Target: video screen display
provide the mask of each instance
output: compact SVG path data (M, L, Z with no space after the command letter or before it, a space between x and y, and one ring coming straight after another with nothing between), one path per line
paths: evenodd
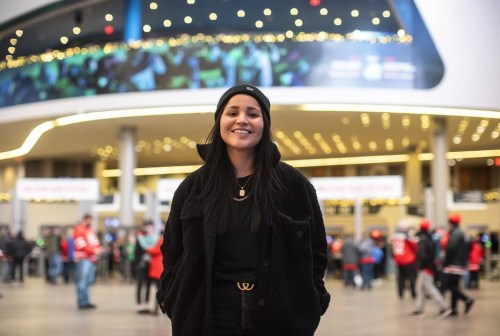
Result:
M72 56L45 62L38 62L11 69L0 71L0 107L69 97L92 96L99 94L179 89L220 88L243 82L265 87L279 86L375 87L380 88L424 89L433 87L443 75L443 65L416 61L413 45L404 43L374 44L368 42L346 41L299 42L295 41L273 42L210 43L206 42L194 42L173 46L161 40L155 40L134 48L124 44L117 44L113 47L95 46Z

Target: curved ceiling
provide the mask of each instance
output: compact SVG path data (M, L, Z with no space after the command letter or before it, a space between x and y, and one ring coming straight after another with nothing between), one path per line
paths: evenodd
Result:
M358 111L322 111L312 108L305 112L300 105L278 105L273 107L273 133L285 160L364 157L406 154L415 149L430 153L431 125L420 114L379 112L368 114ZM132 124L137 130L138 167L191 165L201 163L192 144L203 142L213 123L213 116L209 113L196 114L157 116L102 120L59 127L47 131L22 159L27 160L47 158L81 160L101 159L108 161L108 167L116 167L120 144L118 135L121 128ZM0 25L0 62L10 56L17 57L40 53L47 50L123 39L124 0L88 0L84 1L60 1ZM232 6L237 2L227 0L205 1L190 1L158 0L156 9L152 8L151 1L142 1L143 23L151 26L150 32L142 32L144 38L202 31L220 33L220 21L212 21L208 15ZM392 10L388 2L381 0L359 1L340 0L336 1L321 1L314 17L302 17L304 24L301 30L315 30L326 27L344 34L359 29L366 29L394 35L403 26L395 13L380 24L374 24L373 16ZM466 116L447 116L448 130L447 136L451 152L490 150L498 150L499 119L472 115ZM312 2L303 0L270 1L259 0L244 3L248 22L263 20L266 29L273 30L273 22L288 20L291 27L295 26L290 9L312 7ZM0 152L12 150L21 146L32 129L46 121L55 120L49 117L24 121L14 121L2 124L0 135ZM239 31L237 18L219 15L217 20L222 20L227 30ZM357 8L370 15L355 16L352 11ZM470 162L486 164L486 158L482 157ZM193 22L189 24L178 18L193 17ZM342 25L335 26L333 18L342 18ZM105 26L113 26L113 31L108 34L104 33ZM69 37L66 45L61 42L61 36ZM266 15L263 9L270 7L272 14ZM24 30L21 37L15 35L18 29ZM321 8L327 8L327 15L320 14ZM74 27L80 27L80 32L75 34ZM171 26L166 26L166 20L170 20ZM11 162L14 158L0 162ZM106 15L112 14L111 21Z

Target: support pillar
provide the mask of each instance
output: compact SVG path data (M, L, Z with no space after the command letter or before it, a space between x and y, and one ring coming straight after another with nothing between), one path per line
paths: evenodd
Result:
M447 206L447 193L449 186L450 176L449 167L447 162L446 153L448 152L447 133L447 122L445 118L435 117L433 120L433 129L431 143L434 156L431 167L432 185L434 197L434 218L431 218L431 221L435 227L446 228L447 224L448 211Z
M362 220L363 204L361 199L357 198L355 201L354 210L354 234L355 240L356 242L360 242L363 236L363 227Z
M405 194L410 197L410 206L420 208L423 202L422 197L422 166L420 161L418 157L420 150L416 146L410 147L409 159L405 167Z
M119 179L120 205L120 224L124 227L130 227L134 226L134 215L133 198L135 190L135 178L133 170L135 169L136 165L135 142L135 136L136 130L132 127L123 127L120 131L119 137L120 137L120 160L119 164L121 172L121 175Z
M11 200L12 208L11 206L12 216L12 232L16 233L20 231L25 231L25 222L26 212L26 200L21 200L18 196L15 184L12 185ZM21 162L14 165L14 169L15 171L14 176L14 181L25 178L26 174L24 162Z

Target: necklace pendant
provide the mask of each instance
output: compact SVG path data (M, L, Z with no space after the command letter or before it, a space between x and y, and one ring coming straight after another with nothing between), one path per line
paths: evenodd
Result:
M239 196L242 197L246 196L245 195L245 190L243 189L242 188L239 192Z

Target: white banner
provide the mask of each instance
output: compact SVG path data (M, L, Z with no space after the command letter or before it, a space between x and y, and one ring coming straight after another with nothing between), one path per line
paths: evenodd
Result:
M342 200L373 199L398 198L403 196L403 180L401 176L368 176L364 177L337 177L315 178L309 179L316 189L319 200Z
M16 194L19 199L28 200L41 200L45 201L54 200L65 200L88 201L98 201L99 197L99 193L98 180L89 178L27 178L23 179L18 179L16 187Z
M169 179L160 179L158 180L157 189L157 196L159 201L171 201L173 198L174 193L180 184L183 180L183 178L173 178Z

